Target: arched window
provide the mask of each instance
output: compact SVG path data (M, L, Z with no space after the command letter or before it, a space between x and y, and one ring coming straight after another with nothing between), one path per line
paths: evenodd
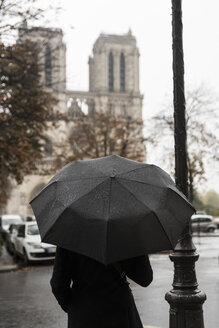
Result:
M80 100L76 98L72 98L69 107L69 114L71 118L77 118L82 114L82 110L80 102Z
M112 52L110 52L108 60L108 83L109 91L112 92L113 92L114 88L114 61Z
M125 92L125 58L123 53L121 53L120 58L120 92Z
M49 45L47 45L45 51L45 86L50 87L51 87L52 83L52 64L51 49Z

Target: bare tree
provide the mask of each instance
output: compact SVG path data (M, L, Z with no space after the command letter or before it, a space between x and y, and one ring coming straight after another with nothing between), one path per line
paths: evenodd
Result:
M56 163L56 167L59 168L70 161L81 159L87 159L100 157L115 154L135 160L141 161L145 160L144 155L145 155L142 132L143 123L139 121L133 120L127 117L118 117L106 114L107 113L97 112L93 115L86 115L82 112L73 119L73 123L72 132L67 141L66 145L57 145L61 150L61 156L57 156Z
M186 95L186 101L187 105L186 118L187 140L188 168L189 198L191 202L194 200L194 191L201 182L206 179L205 175L208 162L219 160L219 142L218 137L214 132L216 121L218 107L217 106L217 100L213 94L207 90L203 85L199 87L188 91ZM150 139L148 139L155 149L159 149L159 153L165 162L169 164L171 171L173 170L174 162L174 155L173 136L174 126L171 106L167 107L161 111L150 120L150 125L147 130L150 134Z
M42 76L46 75L46 82L44 86L52 88L60 87L60 85L65 86L65 78L61 82L59 77L57 80L51 79L51 72L55 73L59 71L60 65L60 61L58 57L62 44L53 41L55 38L62 33L61 29L46 28L51 19L49 18L59 15L62 9L59 5L59 0L55 0L50 4L42 3L42 1L36 0L25 0L21 1L17 0L0 0L0 42L6 45L11 45L17 43L24 43L28 41L33 42L35 49L35 57L37 54L38 69ZM36 24L42 26L37 28Z
M48 21L48 17L51 17L51 15L59 12L61 8L60 8L58 0L54 1L52 5L48 5L40 8L40 2L36 0L0 0L0 37L3 42L7 41L11 41L15 36L19 27L23 21L31 23L35 23L38 21Z

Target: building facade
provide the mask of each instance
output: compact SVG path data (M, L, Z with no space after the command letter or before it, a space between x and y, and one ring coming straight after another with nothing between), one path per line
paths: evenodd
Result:
M41 77L41 81L42 85L46 88L52 88L54 91L65 92L66 88L66 46L63 40L63 33L61 29L55 28L50 28L36 27L28 28L27 23L25 22L18 28L18 38L17 42L21 43L29 39L36 46L37 50L37 57L38 65L40 69Z
M94 111L102 111L114 115L123 115L128 116L133 119L142 120L142 105L143 97L140 93L139 86L139 50L136 44L136 40L130 31L124 35L115 35L101 34L94 44L92 54L89 58L89 92L71 91L68 93L72 98L74 103L78 100L86 102L88 106L88 110L91 114Z
M142 105L143 97L140 93L139 86L139 50L136 44L136 40L130 30L127 34L121 35L116 35L100 34L93 46L93 50L92 54L89 58L89 89L87 92L81 91L72 91L66 89L66 47L63 41L63 34L61 29L51 29L39 27L30 28L24 23L19 29L19 34L18 43L28 39L38 46L38 62L41 68L41 82L43 86L52 92L59 100L57 108L60 112L67 113L72 118L86 105L89 114L99 111L117 116L125 116L140 122L142 121ZM72 123L60 122L60 126L58 131L51 128L46 132L48 140L48 155L45 161L39 166L39 170L31 175L26 176L22 184L18 185L12 180L11 196L5 209L7 213L17 213L24 217L32 213L29 202L46 184L50 180L51 176L42 174L40 167L43 165L48 165L53 160L52 149L52 145L58 142L65 142L66 138L72 129ZM145 154L145 148L142 144L142 153Z

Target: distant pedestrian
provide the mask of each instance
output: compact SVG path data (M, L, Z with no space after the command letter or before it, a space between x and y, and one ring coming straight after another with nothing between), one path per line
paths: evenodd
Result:
M153 281L153 275L148 256L140 256L115 263L106 266L90 258L68 250L63 248L57 247L57 251L51 283L52 290L57 300L64 311L68 313L68 328L143 328L134 300L132 293L126 278L127 276L141 286L146 287Z

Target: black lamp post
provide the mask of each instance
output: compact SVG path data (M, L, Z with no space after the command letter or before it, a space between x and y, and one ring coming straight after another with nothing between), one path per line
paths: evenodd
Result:
M206 295L196 287L198 287L195 270L195 263L198 259L199 255L196 253L196 249L192 241L189 225L175 248L174 253L169 256L174 265L174 274L173 289L164 296L170 305L170 319L169 328L204 328L202 305L206 299ZM188 176L187 161L186 138L185 107L184 82L184 65L183 50L182 27L182 13L181 4L182 0L172 0L172 27L173 49L173 71L174 93L174 127L175 149L175 173L176 183L179 189L188 197Z

